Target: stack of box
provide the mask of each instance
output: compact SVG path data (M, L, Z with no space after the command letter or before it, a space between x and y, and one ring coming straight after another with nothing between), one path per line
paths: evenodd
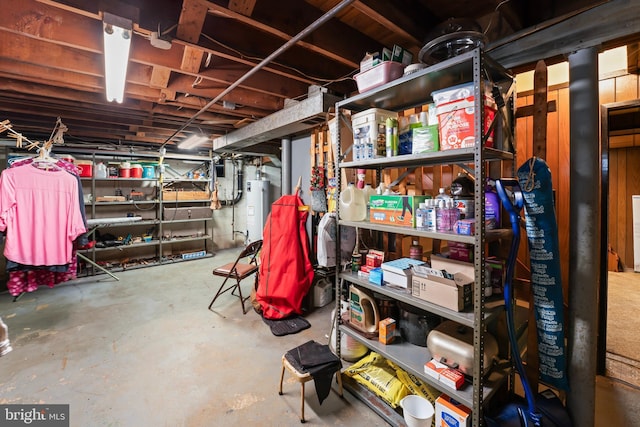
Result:
M382 264L383 281L383 285L394 286L407 289L411 287L412 271L412 267L425 265L425 262L408 258L401 258L396 260L386 262Z

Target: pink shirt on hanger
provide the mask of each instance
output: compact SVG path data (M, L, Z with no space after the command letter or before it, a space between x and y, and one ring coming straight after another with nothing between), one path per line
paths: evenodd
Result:
M6 231L6 237L4 253L6 258L17 263L36 266L62 265L70 263L72 257L73 241L77 236L86 231L80 211L76 178L62 169L52 170L43 170L31 165L5 169L0 176L0 231Z

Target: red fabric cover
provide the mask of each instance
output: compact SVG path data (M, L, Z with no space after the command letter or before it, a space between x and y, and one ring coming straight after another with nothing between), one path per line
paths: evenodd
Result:
M256 298L262 309L263 317L267 319L283 319L294 313L301 314L302 300L308 292L313 280L314 273L309 256L309 247L305 224L309 212L297 210L303 203L298 195L284 195L272 204L272 209L267 219L263 232L263 245L260 254L260 263L258 287L256 294Z

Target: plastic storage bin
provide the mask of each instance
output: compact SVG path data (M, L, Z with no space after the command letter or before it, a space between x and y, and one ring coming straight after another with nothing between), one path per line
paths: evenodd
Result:
M359 93L362 93L396 79L402 76L404 71L404 64L393 61L385 61L366 71L356 74L354 77L357 83Z

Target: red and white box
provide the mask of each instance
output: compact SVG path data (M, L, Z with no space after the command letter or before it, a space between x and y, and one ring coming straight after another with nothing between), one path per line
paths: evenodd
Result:
M424 369L425 373L447 386L456 390L461 388L464 384L465 380L464 376L461 372L446 365L434 359L432 359L425 364Z
M436 113L438 117L440 145L440 151L474 147L476 142L475 133L475 107L474 96L464 98L437 106ZM494 102L491 98L485 97L485 112L484 133L488 130L495 117L497 109ZM485 147L493 147L493 131L485 143Z

